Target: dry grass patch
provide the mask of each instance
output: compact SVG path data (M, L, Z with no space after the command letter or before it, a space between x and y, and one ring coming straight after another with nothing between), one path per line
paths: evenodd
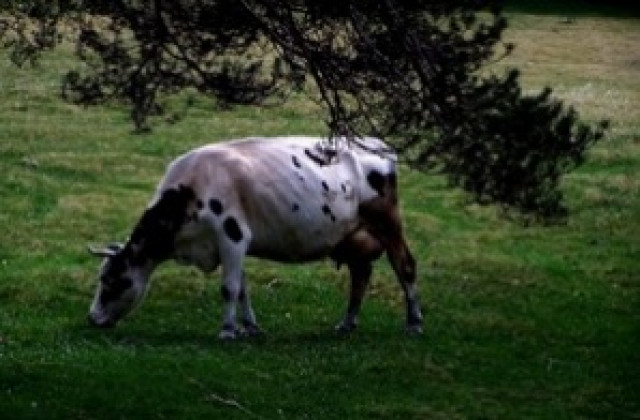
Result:
M515 52L502 64L521 68L525 88L537 91L541 86L548 85L553 87L558 95L577 107L586 119L608 118L614 123L614 130L637 128L640 121L640 107L634 105L640 103L640 80L639 73L640 51L640 19L577 18L571 23L565 23L557 16L519 16L511 20L511 28L506 31L505 41L516 44Z

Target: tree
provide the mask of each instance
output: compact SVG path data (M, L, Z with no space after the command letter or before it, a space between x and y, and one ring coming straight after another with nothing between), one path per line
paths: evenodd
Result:
M130 0L104 1L62 0L55 2L32 0L5 5L0 37L18 65L30 60L41 50L55 47L64 35L75 41L77 55L87 66L84 72L69 70L62 83L62 94L67 100L82 104L97 104L114 98L128 102L136 128L146 129L149 116L162 111L158 97L192 87L224 104L259 104L285 95L310 80L326 109L329 132L354 138L358 133L379 135L394 143L407 163L418 169L445 172L452 184L463 187L480 203L495 202L546 218L565 213L559 186L561 175L581 164L586 150L602 137L606 123L591 127L579 121L577 113L552 96L549 88L536 95L525 95L520 88L516 69L502 75L486 73L482 65L510 52L513 46L500 42L506 23L494 0L265 0Z

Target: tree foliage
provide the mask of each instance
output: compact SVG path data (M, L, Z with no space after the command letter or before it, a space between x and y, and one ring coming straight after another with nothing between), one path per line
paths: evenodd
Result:
M82 104L96 104L115 99L128 102L136 128L145 130L149 116L162 111L158 97L192 87L224 104L258 104L286 96L291 90L302 88L308 80L327 111L327 125L333 135L374 134L393 142L408 165L424 170L440 171L483 203L497 202L533 215L549 217L564 213L559 185L561 176L581 163L588 148L603 136L604 123L592 128L580 122L575 111L552 96L549 88L534 96L522 93L516 69L501 75L488 73L482 65L509 53L513 46L500 42L507 23L493 0L342 0L338 2L314 0L190 0L44 1L20 1L4 7L0 36L17 65L31 59L41 50L56 46L65 35L75 43L77 56L85 63L85 71L69 70L62 83L62 95L68 100Z

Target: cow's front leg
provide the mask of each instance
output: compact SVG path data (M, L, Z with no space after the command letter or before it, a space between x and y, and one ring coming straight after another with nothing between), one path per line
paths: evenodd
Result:
M239 277L231 273L225 273L222 286L221 287L221 293L223 301L224 311L222 328L219 334L219 338L224 339L233 339L237 337L240 332L236 323L236 308L237 302L240 296L241 286L241 282Z
M243 313L243 325L245 334L249 336L256 336L262 333L260 328L257 323L255 315L251 303L250 292L245 273L243 272L241 283L241 289L239 298Z
M238 337L241 331L238 327L236 320L236 309L243 287L243 264L245 256L247 242L241 232L239 227L236 226L237 232L233 231L234 235L230 235L230 238L223 237L220 248L222 264L222 280L221 293L223 301L224 311L222 328L219 334L220 339L233 339Z

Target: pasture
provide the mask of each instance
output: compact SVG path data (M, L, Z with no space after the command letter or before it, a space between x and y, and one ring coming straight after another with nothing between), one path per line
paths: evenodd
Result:
M384 259L378 263L364 305L359 329L350 337L337 337L332 330L345 309L348 287L346 268L338 273L329 262L291 266L250 259L247 269L255 309L266 336L260 339L221 343L217 338L222 308L219 275L206 276L193 269L166 263L155 275L148 297L138 310L113 330L93 330L86 325L86 315L95 287L98 262L86 252L86 245L125 239L146 205L167 163L180 153L204 143L249 135L324 134L320 109L301 95L280 107L213 110L207 100L186 93L175 104L192 103L184 118L173 124L159 119L152 134L135 135L125 109L115 105L85 109L58 100L59 78L71 58L67 50L45 55L35 68L21 71L1 60L0 69L0 418L447 418L638 418L640 414L640 42L640 19L581 16L567 23L562 16L513 14L507 38L518 46L506 63L521 68L526 89L534 91L549 83L588 119L610 118L612 125L608 138L591 151L586 164L566 178L563 186L571 214L564 224L527 227L502 215L498 209L470 204L462 191L449 189L442 177L412 172L404 167L400 173L400 191L407 236L417 259L426 331L420 338L403 334L404 314L401 292Z

